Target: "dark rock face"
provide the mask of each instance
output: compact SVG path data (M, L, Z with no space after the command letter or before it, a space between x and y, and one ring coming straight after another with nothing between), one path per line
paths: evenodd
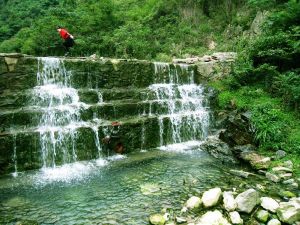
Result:
M219 135L220 139L229 144L229 146L233 147L237 145L242 145L253 144L254 142L253 135L249 121L249 119L251 115L249 112L240 113L236 111L234 111L227 114L225 115L222 122L221 123L225 129Z
M221 161L233 163L237 163L237 161L230 147L226 143L221 140L216 136L210 136L204 143L201 147L204 150L208 152L213 156L216 158L220 159Z

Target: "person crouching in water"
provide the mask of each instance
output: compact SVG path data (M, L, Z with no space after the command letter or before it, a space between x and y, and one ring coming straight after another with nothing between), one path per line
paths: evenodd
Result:
M74 37L65 29L59 26L58 25L57 30L59 33L62 39L66 40L65 41L63 44L66 50L65 56L67 56L69 54L70 50L71 47L75 44Z

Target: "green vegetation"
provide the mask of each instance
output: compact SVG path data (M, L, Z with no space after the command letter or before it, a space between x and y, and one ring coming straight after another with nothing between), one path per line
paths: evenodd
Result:
M288 158L294 161L295 165L299 165L300 159L300 123L299 119L300 101L300 71L299 67L300 47L300 4L296 1L283 1L284 3L278 3L274 2L268 5L270 12L262 28L263 32L249 40L240 40L239 45L243 45L243 50L239 52L239 58L237 63L233 70L232 76L222 81L212 83L220 92L219 98L220 108L226 108L230 102L234 102L238 109L252 111L252 122L257 143L261 152L271 155L275 150L282 149L290 153ZM254 8L262 1L250 1ZM269 3L272 1L264 1Z
M40 1L28 0L8 0L0 2L0 52L20 52L35 55L63 55L62 42L56 30L57 24L66 27L74 36L76 40L76 46L72 51L72 56L87 56L96 53L102 56L130 58L170 60L173 56L180 57L187 55L200 55L209 51L208 45L212 41L217 42L217 48L213 51L232 51L238 35L250 27L252 20L257 10L247 10L247 15L243 15L244 8L248 7L245 0L110 0L99 1L95 0L44 0Z

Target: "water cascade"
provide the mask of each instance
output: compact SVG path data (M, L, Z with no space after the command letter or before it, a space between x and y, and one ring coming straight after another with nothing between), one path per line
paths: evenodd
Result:
M3 95L6 101L1 103L0 120L4 127L4 131L0 132L0 140L3 140L3 149L10 149L10 154L2 155L7 158L4 171L15 172L30 169L51 168L79 161L110 158L119 148L124 149L126 153L183 143L180 148L184 145L203 141L208 134L209 120L209 109L204 87L195 82L195 67L181 64L154 63L143 61L107 60L70 59L23 57L16 66L16 73L9 73L11 81L4 87L6 91ZM11 95L5 93L10 93L12 88L16 91Z
M172 69L169 64L163 63L155 63L155 72L157 75L161 73L166 74L161 83L157 83L150 85L149 89L155 94L152 102L157 103L156 112L153 112L153 107L150 103L149 116L154 113L158 114L160 143L161 146L168 144L175 144L188 141L204 140L208 133L209 121L209 112L204 94L204 87L195 84L194 79L194 71L186 65L179 64Z
M34 88L32 101L34 105L34 107L41 108L42 114L37 128L40 134L40 141L43 163L43 167L55 167L56 163L57 157L61 157L62 164L73 162L77 160L76 151L74 146L76 135L76 126L80 121L79 116L82 105L79 101L78 91L70 86L70 79L71 73L65 69L63 62L57 58L40 58L39 60L37 77L38 85Z

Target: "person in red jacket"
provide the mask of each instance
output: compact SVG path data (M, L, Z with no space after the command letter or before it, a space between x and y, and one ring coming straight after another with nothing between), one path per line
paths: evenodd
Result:
M62 39L66 40L65 41L63 44L66 50L65 56L69 54L70 48L75 44L74 39L74 37L65 29L59 26L58 25L57 30L59 33Z

